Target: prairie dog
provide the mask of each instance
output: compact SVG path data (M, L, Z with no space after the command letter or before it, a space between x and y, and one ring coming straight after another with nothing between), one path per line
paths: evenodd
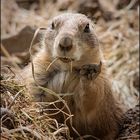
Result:
M122 109L118 106L117 102L113 96L111 85L109 81L108 75L106 73L105 65L102 63L103 59L102 52L100 48L98 40L96 35L91 21L84 14L65 13L54 18L51 22L44 34L43 38L41 41L41 48L37 55L33 58L34 66L35 82L32 76L31 64L25 70L29 74L26 74L25 79L28 85L29 91L36 101L50 102L58 99L54 96L40 89L36 86L36 82L41 86L52 90L57 94L65 94L69 93L70 95L63 97L67 104L70 110L73 115L72 120L73 126L78 132L81 136L86 135L92 135L92 137L88 139L94 139L93 137L96 137L102 140L114 140L117 135L118 131L119 123L122 113ZM66 116L60 113L54 116L57 120L63 122ZM71 134L75 139L78 135L70 128ZM63 103L58 103L55 105L61 108L63 107ZM50 64L51 62L55 62L51 65ZM63 110L67 112L66 108ZM48 65L49 69L47 71ZM58 59L55 61L53 60Z

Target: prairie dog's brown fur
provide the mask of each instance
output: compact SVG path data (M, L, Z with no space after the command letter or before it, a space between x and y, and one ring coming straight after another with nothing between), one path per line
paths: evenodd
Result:
M98 73L99 64L103 61L102 53L99 46L98 40L94 32L93 26L90 20L86 16L79 14L66 13L56 17L53 19L50 25L47 29L41 42L42 47L40 51L34 58L33 61L34 62L35 78L37 83L42 86L52 90L57 93L61 93L65 95L67 93L73 93L71 95L64 97L71 111L74 116L72 117L73 123L73 127L82 135L92 135L102 140L114 140L118 132L118 128L120 119L122 112L113 96L110 82L106 72L104 62L100 68ZM31 66L29 65L25 70L29 74L26 74L25 79L29 86L28 88L37 101L53 101L57 99L56 97L37 88L35 81L32 77ZM58 121L62 121L65 117L61 114L57 114L59 115L54 116ZM50 63L56 58L60 58L51 65L47 71L46 70ZM74 138L77 135L71 130L71 134ZM57 105L60 109L63 105L58 103ZM72 72L71 69L71 64L70 59L72 62ZM66 111L68 109L63 109Z

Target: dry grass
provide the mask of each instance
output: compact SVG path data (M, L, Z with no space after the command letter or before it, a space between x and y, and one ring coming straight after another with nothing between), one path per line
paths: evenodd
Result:
M127 6L127 7L121 10L117 10L114 15L114 16L119 18L105 22L102 18L98 20L97 25L95 25L95 29L99 38L101 46L105 53L106 62L108 67L108 72L112 75L114 92L118 98L125 110L134 107L138 103L139 93L139 87L138 83L139 73L139 43L138 39L139 35L139 23L138 19L139 15L138 9L130 9L131 4ZM25 139L30 140L38 139L39 140L56 140L71 139L70 137L68 128L66 124L59 124L56 120L51 118L49 114L46 113L41 104L36 102L32 102L31 99L26 90L26 85L21 85L16 81L14 79L16 74L14 70L16 68L20 69L19 64L20 62L18 58L5 51L5 56L2 57L2 67L1 86L0 90L1 94L1 107L4 114L1 118L1 138L4 140L8 139L19 140ZM14 8L15 12L11 13L10 8L6 11L2 6L2 38L10 36L16 33L21 30L24 26L29 25L38 27L46 27L49 19L54 16L61 13L56 6L55 10L54 6L51 1L48 1L47 8L48 8L47 13L45 8L40 4L42 8L36 12L35 9L36 5L32 5L31 10L24 10L16 6L14 2L9 1ZM120 139L138 139L138 135L134 130L134 134L133 138L129 138L129 136L123 137ZM59 95L57 102L61 101L64 102L64 105L67 106L63 99ZM55 103L54 102L50 103L43 104L43 106L49 106ZM71 119L72 115L70 112L67 115L67 119ZM55 114L63 110L56 108ZM5 67L5 62L11 65L11 67ZM3 110L4 107L7 110ZM51 91L52 94L56 94L54 93ZM52 8L54 11L52 13Z

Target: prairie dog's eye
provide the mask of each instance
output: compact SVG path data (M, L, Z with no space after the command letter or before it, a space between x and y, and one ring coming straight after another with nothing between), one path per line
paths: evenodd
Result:
M84 31L85 33L89 33L90 31L89 23L85 26Z
M51 24L51 29L55 30L53 29L55 29L55 25L53 21Z

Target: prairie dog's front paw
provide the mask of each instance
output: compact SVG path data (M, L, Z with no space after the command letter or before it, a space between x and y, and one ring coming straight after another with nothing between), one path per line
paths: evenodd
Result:
M99 74L101 71L102 61L101 63L101 60L99 64L91 64L83 65L80 70L80 76L85 79L85 78L89 80L93 80L96 79L96 78Z

